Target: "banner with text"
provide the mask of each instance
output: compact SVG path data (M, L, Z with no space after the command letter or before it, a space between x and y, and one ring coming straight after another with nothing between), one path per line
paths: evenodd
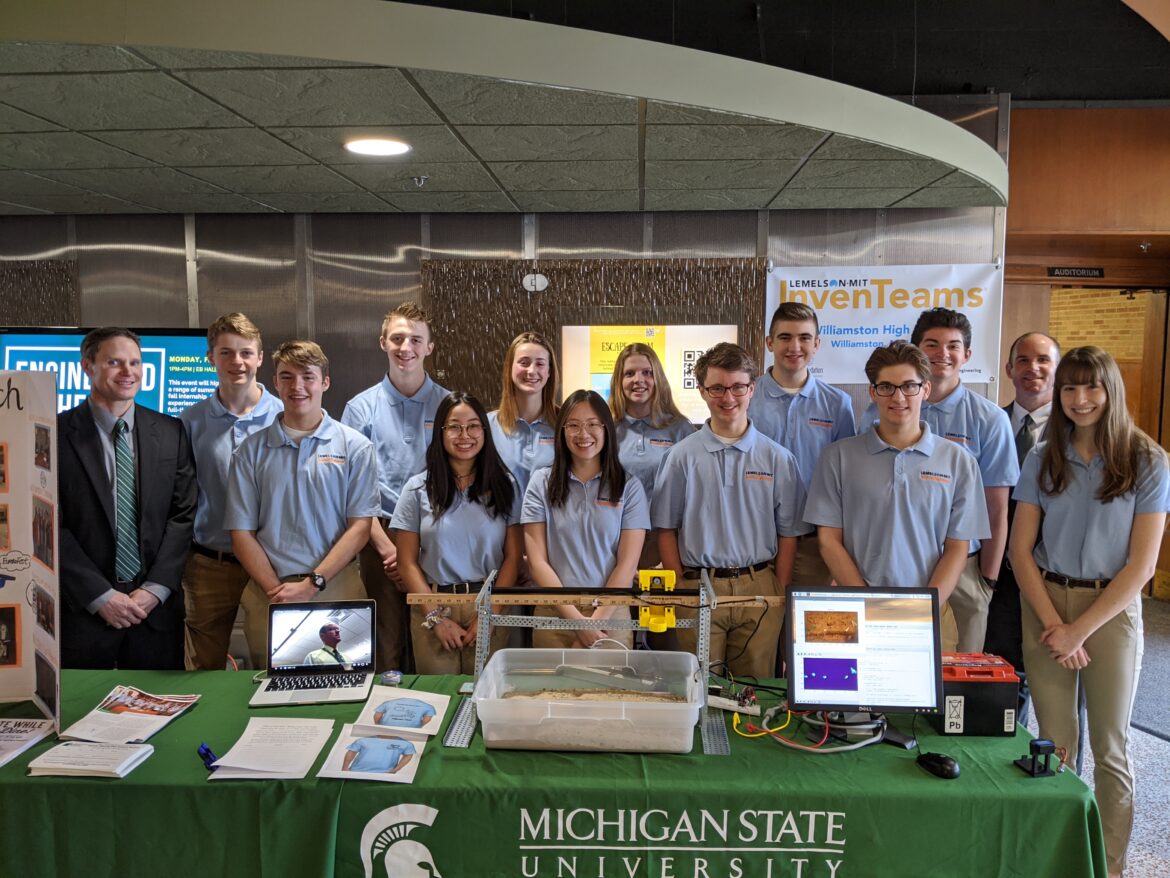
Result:
M964 313L972 325L972 358L961 370L964 382L981 383L998 380L1003 280L1002 268L994 264L955 264L951 265L901 265L830 267L777 267L768 275L765 312L768 320L783 301L808 304L818 315L822 345L810 370L818 379L837 384L865 383L864 366L873 349L897 339L908 340L920 312L940 306Z

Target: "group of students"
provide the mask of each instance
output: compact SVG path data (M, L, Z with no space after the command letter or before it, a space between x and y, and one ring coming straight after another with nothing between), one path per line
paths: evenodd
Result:
M557 361L550 341L534 331L516 336L505 353L500 401L492 413L475 396L438 387L423 367L433 348L429 315L412 303L388 313L378 342L388 361L384 379L352 399L337 422L321 406L329 384L328 359L312 341L286 342L273 354L275 397L255 380L263 356L260 332L244 314L228 314L209 327L209 358L218 372L219 390L181 415L195 463L193 544L183 577L187 668L223 668L237 608L242 605L252 662L263 662L269 602L368 596L378 601L378 670L403 667L408 622L403 592L432 596L408 613L415 668L424 673L468 673L472 667L477 620L471 604L444 605L442 595L476 593L493 570L498 589L524 582L576 589L627 588L640 568L662 565L684 583L706 570L720 597L781 596L787 583L934 587L945 607L944 647L980 652L1008 538L1009 493L1015 491L1009 567L1022 594L1022 647L1042 734L1075 750L1077 677L1084 685L1111 874L1121 870L1132 817L1133 785L1125 738L1142 651L1139 590L1152 574L1169 498L1166 455L1131 422L1117 365L1093 346L1050 355L1058 400L1041 435L1030 415L1016 432L1006 412L961 385L960 369L971 357L971 324L959 313L941 307L922 313L910 339L874 349L865 369L871 403L857 435L851 400L843 391L817 380L809 368L821 341L815 312L800 303L784 303L773 317L765 342L775 363L763 376L747 350L718 343L695 362L694 376L711 417L697 431L679 411L654 349L633 343L617 357L608 402L592 390L575 390L557 407ZM725 600L712 619L711 658L736 676L773 674L783 611L748 601ZM535 646L631 645L630 629L536 629ZM537 608L538 614L605 620L627 609L586 603ZM86 372L103 369L101 343L82 348ZM681 647L694 649L695 631L679 629ZM494 648L508 634L492 631Z

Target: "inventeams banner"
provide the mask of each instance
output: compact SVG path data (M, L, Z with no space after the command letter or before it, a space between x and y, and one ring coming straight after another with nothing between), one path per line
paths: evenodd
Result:
M955 264L951 265L898 265L831 267L777 267L768 275L766 313L767 321L781 302L802 302L817 311L822 343L811 370L820 380L836 384L864 383L864 365L873 349L897 339L908 339L921 311L940 306L964 312L973 326L972 359L961 369L964 382L985 383L998 379L1003 279L1002 267L992 264Z

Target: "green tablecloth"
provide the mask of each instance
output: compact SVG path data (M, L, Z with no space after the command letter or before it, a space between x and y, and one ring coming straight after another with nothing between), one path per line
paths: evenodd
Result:
M1027 751L1026 733L1008 738L939 738L920 720L916 726L922 748L944 751L961 762L961 778L941 781L916 766L913 753L882 745L847 754L816 756L789 751L766 739L731 738L731 757L703 757L698 739L692 755L582 754L485 750L478 734L467 750L427 747L412 785L326 779L210 782L195 749L205 740L220 754L233 744L254 712L245 707L253 686L247 673L65 672L62 679L65 725L85 714L118 682L158 693L203 693L200 703L150 740L156 753L124 780L24 777L28 761L52 744L43 744L0 769L0 876L245 876L358 878L368 875L506 876L510 878L858 878L862 876L1062 876L1105 876L1098 812L1090 791L1070 771L1050 779L1029 779L1009 763ZM357 717L360 704L265 710L262 715L325 717L348 723ZM455 694L457 678L407 678L403 685Z

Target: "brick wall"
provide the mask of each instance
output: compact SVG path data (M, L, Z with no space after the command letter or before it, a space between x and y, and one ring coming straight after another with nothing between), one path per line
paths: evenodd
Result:
M1050 304L1049 333L1056 338L1064 350L1083 345L1093 344L1105 349L1118 361L1142 359L1145 326L1146 292L1136 292L1132 301L1115 290L1087 289L1053 289Z

